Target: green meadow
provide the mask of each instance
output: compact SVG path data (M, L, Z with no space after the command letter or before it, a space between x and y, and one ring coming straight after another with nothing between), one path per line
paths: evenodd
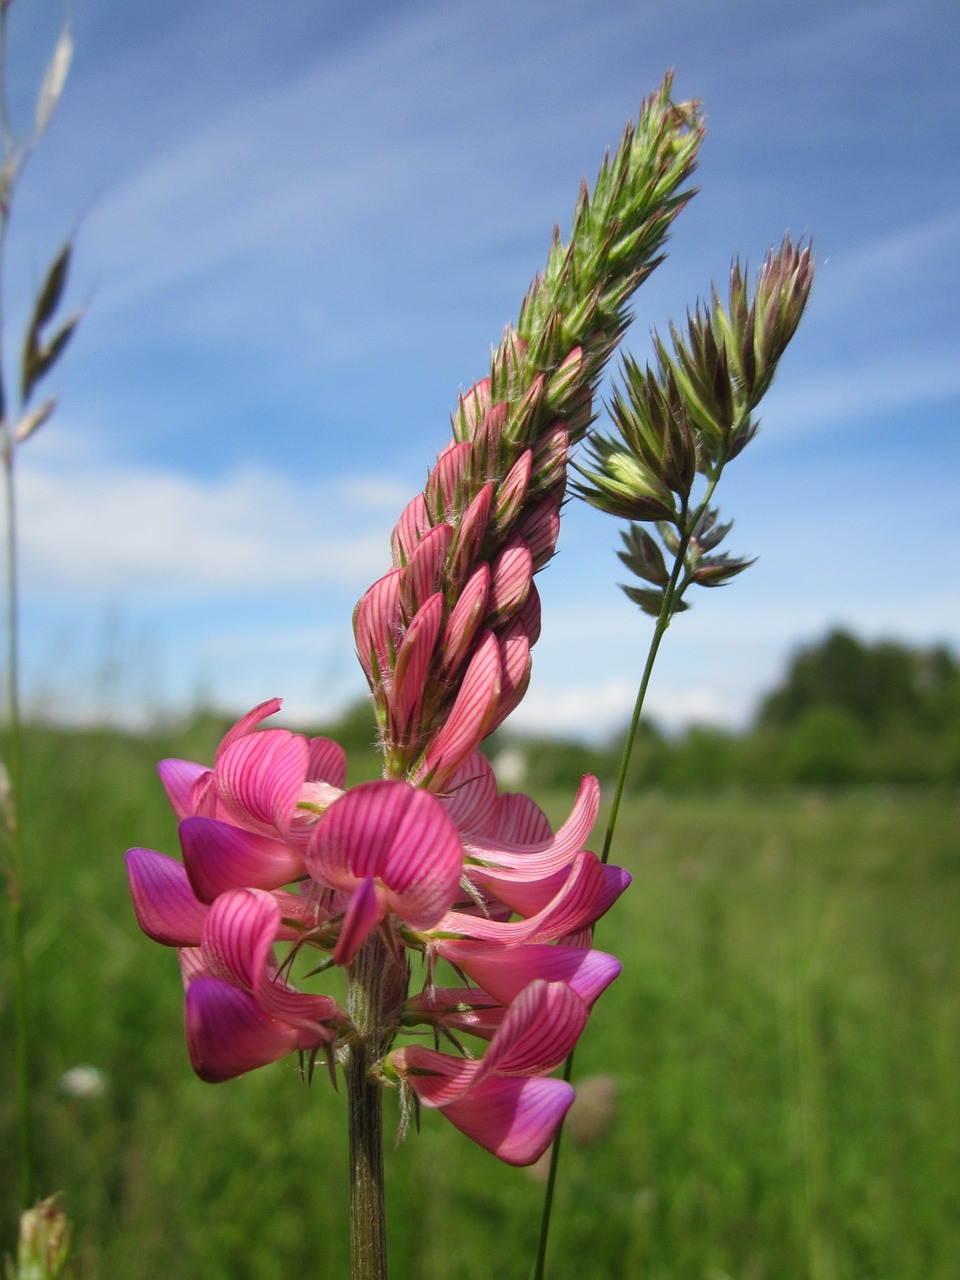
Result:
M611 1077L565 1139L548 1273L555 1280L630 1276L651 1280L955 1280L960 1252L960 799L955 788L634 794L624 807L614 858L632 870L634 885L598 929L597 944L621 956L625 971L598 1005L577 1054L575 1078ZM338 1278L348 1273L345 1109L322 1070L308 1088L291 1060L226 1085L204 1086L190 1072L183 1041L181 986L175 956L140 935L129 902L121 855L129 844L176 851L175 828L153 768L164 753L209 759L219 727L202 725L167 742L100 733L30 732L25 816L36 1125L43 1191L61 1190L75 1229L83 1280L271 1280L282 1277ZM527 1280L533 1261L543 1186L534 1173L503 1167L433 1113L423 1113L421 1131L387 1154L391 1274L435 1280ZM11 1099L8 947L4 944L0 988L0 1195L3 1248L12 1242L16 1197L15 1125ZM96 1066L106 1084L100 1096L72 1097L60 1082L77 1065ZM558 820L573 796L539 797Z

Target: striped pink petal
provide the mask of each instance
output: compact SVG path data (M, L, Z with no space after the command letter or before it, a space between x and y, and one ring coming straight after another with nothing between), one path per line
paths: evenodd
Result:
M506 543L491 565L491 581L488 601L487 622L497 627L516 613L523 603L532 583L533 559L530 549L522 537L517 534Z
M214 1083L225 1081L282 1058L296 1049L312 1049L324 1042L324 1038L277 1020L261 1009L252 995L216 978L200 976L191 982L186 994L186 1029L189 1054L194 1070L203 1081Z
M492 1073L515 1075L538 1075L547 1073L564 1060L576 1043L586 1024L588 1013L586 1003L571 987L562 982L548 982L537 979L525 986L511 1003L500 1027L482 1060L482 1076Z
M443 594L438 592L429 598L418 611L409 626L397 653L392 689L389 700L389 710L395 738L406 741L418 721L425 685L432 665L443 616Z
M452 519L457 519L461 516L464 496L464 479L470 468L473 458L473 448L470 442L458 443L451 441L440 454L435 465L428 478L423 497L432 523Z
M219 798L228 814L244 825L253 825L255 829L284 831L294 817L295 809L308 770L309 750L305 737L282 729L269 729L240 738L218 754L215 771Z
M510 945L531 942L551 942L595 922L605 913L630 882L630 875L621 868L602 864L593 853L585 851L576 855L561 889L543 909L528 918L516 921L503 921L457 911L448 912L439 922L435 931L489 942Z
M258 705L236 722L222 739L215 756L215 764L219 762L222 754L237 741L252 733L263 720L276 713L282 707L282 700L278 698L273 698Z
M493 1077L482 1082L467 1095L445 1106L441 1113L464 1134L506 1163L517 1166L529 1165L538 1160L550 1144L575 1096L573 1087L565 1081L549 1078Z
M535 584L532 583L526 599L514 618L514 622L522 626L531 647L537 642L541 633L541 600Z
M501 696L487 732L493 732L508 717L521 701L529 684L532 666L529 640L522 625L515 618L510 620L498 634L501 662Z
M409 1045L396 1050L389 1055L389 1062L409 1084L424 1105L432 1108L445 1106L471 1088L481 1067L481 1063L470 1059L460 1058L418 1045Z
M165 945L181 947L195 946L199 944L208 908L196 899L183 864L163 854L146 848L132 848L125 856L134 908L140 927L146 935Z
M525 511L518 522L517 531L524 539L530 550L533 560L534 571L543 568L553 555L560 530L560 505L552 496L547 496L535 503Z
M460 833L488 834L497 829L501 801L499 797L494 771L488 759L480 751L473 751L449 779L441 799L445 809ZM547 822L547 836L553 836Z
M473 498L459 522L450 552L447 574L449 580L458 585L464 581L478 557L483 539L487 530L493 498L493 483L488 481Z
M336 889L355 890L367 879L375 879L387 906L413 929L431 928L456 899L462 867L462 853L459 835L440 802L433 795L401 781L385 780L357 785L332 804L316 826L306 854L307 869L315 879Z
M518 878L536 878L550 875L566 866L582 851L596 820L600 797L599 784L593 775L584 775L571 814L555 835L528 842L522 836L526 832L539 834L542 830L539 812L531 801L502 798L501 813L504 823L491 835L467 835L464 839L464 855L488 866L514 874Z
M532 452L528 449L521 454L500 486L498 492L493 517L494 527L501 535L512 527L523 507L529 490L532 464Z
M482 421L491 405L490 378L486 377L475 384L465 392L461 393L458 398L458 408L452 416L453 434L457 440L471 439L478 422Z
M339 743L324 737L315 737L308 740L308 761L306 779L309 782L321 781L342 789L346 778L346 758L344 750Z
M620 973L622 965L616 958L601 951L548 944L531 944L514 947L495 947L469 940L441 940L436 947L438 954L455 966L502 1004L510 1004L528 984L536 979L567 983L589 1007Z
M243 888L276 889L305 875L303 859L295 849L282 841L217 820L199 817L185 819L178 827L185 868L196 897L202 902L211 903L220 894L231 889Z

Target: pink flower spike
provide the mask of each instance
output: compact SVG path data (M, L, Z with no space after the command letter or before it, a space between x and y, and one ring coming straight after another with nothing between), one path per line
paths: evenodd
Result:
M188 947L199 944L208 908L196 899L185 870L181 863L158 852L144 848L133 848L127 852L126 862L133 903L138 922L143 932L153 939L167 946Z
M446 722L428 747L425 757L423 772L433 790L443 790L447 782L486 734L499 702L501 687L500 652L496 636L488 630L480 641L466 670L453 706Z
M443 1108L443 1115L469 1138L507 1164L521 1166L532 1164L542 1156L552 1140L575 1097L573 1086L562 1080L546 1078L495 1077L482 1082L467 1096L455 1101Z
M306 778L310 750L304 737L282 729L267 729L236 740L218 754L215 772L219 797L227 813L246 826L263 831L285 831L293 820L297 801Z
M277 1020L260 1008L253 996L223 980L199 975L191 981L186 994L185 1022L189 1055L195 1072L205 1082L219 1083L280 1059L296 1049L310 1049L324 1043L324 1037L309 1035L300 1029Z
M194 892L201 902L212 903L218 895L228 890L248 887L274 890L305 875L303 859L297 851L287 843L210 818L186 818L178 827L185 868Z
M384 780L357 785L332 804L315 827L305 859L310 874L321 883L340 890L355 891L369 878L375 881L383 914L390 909L413 929L432 928L456 899L462 867L462 851L459 835L440 802L428 792L401 781Z

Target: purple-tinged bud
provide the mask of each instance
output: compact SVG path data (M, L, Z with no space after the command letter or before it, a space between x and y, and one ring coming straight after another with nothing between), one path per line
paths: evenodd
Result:
M451 583L458 584L463 581L477 560L482 542L488 526L493 498L493 482L487 482L469 505L455 532L449 556L447 575Z
M530 643L523 626L515 617L498 637L501 671L501 693L495 714L486 732L493 732L509 715L521 701L528 687L532 668L532 661L530 653Z
M395 742L407 742L415 730L423 699L424 689L434 656L443 616L443 594L439 592L429 598L412 620L398 650L388 707L391 734Z
M495 635L488 630L481 638L469 663L447 720L428 746L419 774L433 792L442 791L445 785L489 731L489 726L498 706L501 690L501 668L500 649Z
M532 451L528 449L521 454L498 490L492 521L495 532L501 536L510 530L520 514L528 494L532 470Z
M586 361L582 348L576 345L565 357L550 380L547 387L545 399L546 406L554 412L566 414L569 400L586 378Z
M453 527L445 522L433 527L423 538L402 573L401 602L407 617L413 617L423 603L438 590L454 534Z
M432 526L422 492L416 495L406 506L394 530L391 539L393 561L396 568L403 568L409 561L419 543Z
M452 419L453 434L456 441L471 440L476 430L477 424L481 422L491 406L490 378L486 377L476 383L466 392L459 395L457 409Z
M530 441L535 437L537 425L542 411L545 395L545 379L542 374L538 374L511 413L508 423L504 431L504 438L513 445L521 445Z
M553 556L560 528L560 509L558 501L552 496L548 495L527 509L521 517L516 530L528 545L533 559L533 571L536 572L545 566Z
M440 646L439 659L439 679L448 680L456 674L468 654L480 624L486 613L490 582L490 566L484 562L472 574L460 594L448 620Z
M486 621L492 626L497 627L516 613L525 600L531 586L533 571L533 556L524 538L516 533L508 542L493 561Z
M464 480L471 470L473 448L470 442L451 443L441 453L434 468L430 474L423 494L426 507L432 523L438 523L445 520L455 520L460 517L464 491Z
M394 569L372 585L358 603L354 617L354 627L358 656L372 689L377 690L392 673L396 657L396 649L402 630L403 620L400 599L402 571Z
M531 648L539 639L541 632L541 601L535 583L531 583L530 590L524 603L518 611L513 621L522 627L527 637Z
M554 493L557 498L562 498L566 481L566 469L569 451L569 434L564 422L557 420L549 425L541 434L534 449L532 464L532 487L539 493Z

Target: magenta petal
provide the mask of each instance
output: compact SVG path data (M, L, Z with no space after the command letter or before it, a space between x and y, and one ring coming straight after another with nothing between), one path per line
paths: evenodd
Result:
M191 887L185 869L181 863L158 852L144 848L135 848L128 851L126 861L134 907L140 927L152 939L169 946L195 946L199 944L208 908L197 900Z
M553 1138L575 1096L573 1087L565 1081L545 1078L495 1077L484 1081L457 1100L443 1107L443 1115L467 1136L508 1164L525 1165L535 1162L543 1153Z
M599 804L599 785L595 777L588 775L583 778L572 812L568 819L556 833L534 843L510 836L522 837L524 833L539 834L544 830L531 801L509 800L505 797L502 802L501 823L495 835L465 840L465 853L504 872L515 873L518 878L532 879L552 874L566 866L581 852L595 822ZM501 829L510 835L501 836Z
M585 1003L572 988L561 982L549 983L536 979L523 989L510 1005L499 1029L482 1061L483 1077L490 1073L520 1075L543 1074L553 1069L569 1054L586 1025L588 1011Z
M280 909L270 893L256 889L235 889L220 895L209 909L202 935L204 960L212 976L222 978L252 992L259 976L272 954L272 948L280 923Z
M295 807L307 775L309 750L305 737L280 729L269 729L238 739L217 757L216 774L219 796L226 810L241 823L248 824L250 819L264 827L284 830L294 817Z
M481 1064L473 1060L456 1057L417 1045L408 1045L389 1054L389 1061L400 1073L423 1105L433 1108L444 1106L472 1088Z
M157 767L160 778L168 799L178 819L183 819L194 812L192 803L195 783L204 775L212 772L205 766L179 759L171 758L161 760Z
M620 972L622 964L614 957L601 951L548 944L531 944L514 947L494 947L467 940L448 940L437 944L437 952L464 973L497 1000L505 1004L512 1002L526 985L535 979L566 983L590 1006Z
M468 665L452 708L446 722L429 746L426 754L424 774L429 778L432 790L443 790L449 779L476 748L487 732L498 705L501 689L500 652L496 637L491 631L485 631Z
M307 868L316 879L334 888L352 890L369 877L375 877L389 907L414 929L431 928L456 899L462 867L462 851L458 832L436 797L405 782L386 780L358 785L333 803L317 824L306 854Z
M279 1059L296 1049L312 1047L302 1031L274 1019L260 1009L251 995L215 978L200 976L193 979L187 990L185 1016L188 1049L193 1068L201 1079L211 1083L222 1082Z
M345 912L341 929L334 952L334 961L339 965L347 965L352 961L356 953L371 931L385 915L384 909L379 900L373 879L369 878L363 881L352 896Z
M480 751L474 751L448 781L442 800L444 807L459 831L465 833L488 834L497 827L500 800L494 771L488 759ZM553 835L547 822L547 838Z
M282 705L282 700L278 697L260 703L237 721L226 734L219 746L215 756L215 761L218 765L223 753L235 742L252 733L263 720L276 713Z
M346 755L340 744L324 737L316 737L308 740L308 761L306 781L323 781L339 789L343 788L346 776Z
M247 887L265 889L278 888L304 875L305 868L300 853L283 842L212 818L186 818L178 827L185 867L196 896L203 902L211 903L220 894L228 890Z

